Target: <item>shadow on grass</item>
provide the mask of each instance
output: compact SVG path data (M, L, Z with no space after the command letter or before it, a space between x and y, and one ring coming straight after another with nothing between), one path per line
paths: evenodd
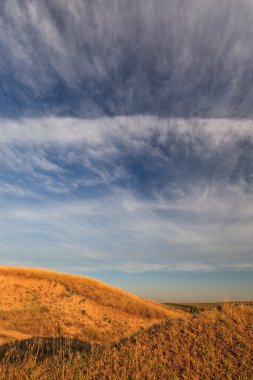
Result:
M47 338L41 337L34 337L32 338L23 340L15 341L1 345L0 348L0 361L6 360L15 361L18 359L22 359L27 356L30 355L34 356L38 359L42 359L48 356L55 355L59 354L59 355L67 357L73 353L89 353L92 349L92 344L87 341L83 341L76 339L72 339L61 337L57 338L51 337Z

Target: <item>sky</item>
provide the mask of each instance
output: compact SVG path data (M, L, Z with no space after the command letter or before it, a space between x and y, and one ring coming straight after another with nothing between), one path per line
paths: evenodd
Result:
M68 2L59 0L2 0L0 6L0 264L49 268L71 273L86 274L144 297L164 302L235 300L253 299L253 49L253 0L113 0L103 1L73 0Z

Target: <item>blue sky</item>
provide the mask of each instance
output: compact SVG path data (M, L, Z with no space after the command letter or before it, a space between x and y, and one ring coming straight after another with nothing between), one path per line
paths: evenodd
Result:
M221 5L217 0L170 0L110 1L106 2L78 0L64 2L56 0L45 1L7 0L0 4L0 260L3 265L38 266L93 276L141 295L164 301L235 299L248 299L253 297L253 125L252 121L253 79L252 70L253 48L253 3L248 0L224 0Z

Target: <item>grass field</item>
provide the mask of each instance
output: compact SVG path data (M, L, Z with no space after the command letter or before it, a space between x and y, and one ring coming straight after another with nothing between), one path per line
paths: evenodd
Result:
M253 380L253 310L252 303L187 304L170 304L166 306L144 300L86 277L65 275L60 273L14 268L0 268L1 303L0 318L0 340L0 379L13 380L25 379L52 380L101 380L159 380L186 379L200 380L204 379ZM80 302L85 296L85 306ZM105 310L108 314L105 320Z

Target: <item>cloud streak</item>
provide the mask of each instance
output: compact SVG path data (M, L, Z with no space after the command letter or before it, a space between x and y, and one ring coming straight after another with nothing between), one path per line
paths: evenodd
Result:
M177 204L168 201L162 204L157 200L150 204L136 199L130 192L106 197L100 200L77 201L64 204L57 202L47 202L42 206L36 205L9 207L2 208L1 213L3 218L1 233L7 249L19 252L19 257L24 258L25 253L33 263L44 262L52 264L60 253L61 266L74 266L88 270L101 270L110 269L125 271L174 270L209 270L252 269L252 254L253 209L248 206L252 203L252 196L245 197L244 192L234 197L234 189L228 189L223 197L217 190L207 197L206 202L201 201L198 192L193 193ZM242 201L238 204L233 206L240 196ZM39 253L43 246L44 252L41 256Z
M0 127L1 229L1 256L3 261L7 251L23 260L41 265L74 266L78 269L82 265L85 270L119 270L128 272L156 270L205 270L252 269L253 203L253 174L252 163L253 133L250 121L191 119L166 119L147 117L124 117L84 120L69 118L54 118L11 120L1 120Z
M252 118L252 72L253 4L248 0L225 0L221 3L217 0L192 0L188 1L172 0L118 1L111 0L103 4L99 1L73 0L67 4L57 0L30 1L4 0L0 6L0 48L2 53L0 61L0 80L1 84L0 99L2 116L46 114L83 117L96 117L106 115L131 115L144 114L183 117L237 117Z
M147 185L149 196L166 197L166 192L184 191L184 185L191 186L193 181L209 185L213 181L235 183L252 191L252 168L251 163L253 138L251 121L183 119L164 119L152 117L119 117L91 120L83 120L68 118L25 119L18 121L3 120L0 124L0 142L1 146L0 159L3 176L13 172L13 180L21 181L21 177L39 182L43 185L43 181L55 182L56 186L65 187L65 191L102 185L108 188L112 185L122 187L127 186L142 191L141 185Z

